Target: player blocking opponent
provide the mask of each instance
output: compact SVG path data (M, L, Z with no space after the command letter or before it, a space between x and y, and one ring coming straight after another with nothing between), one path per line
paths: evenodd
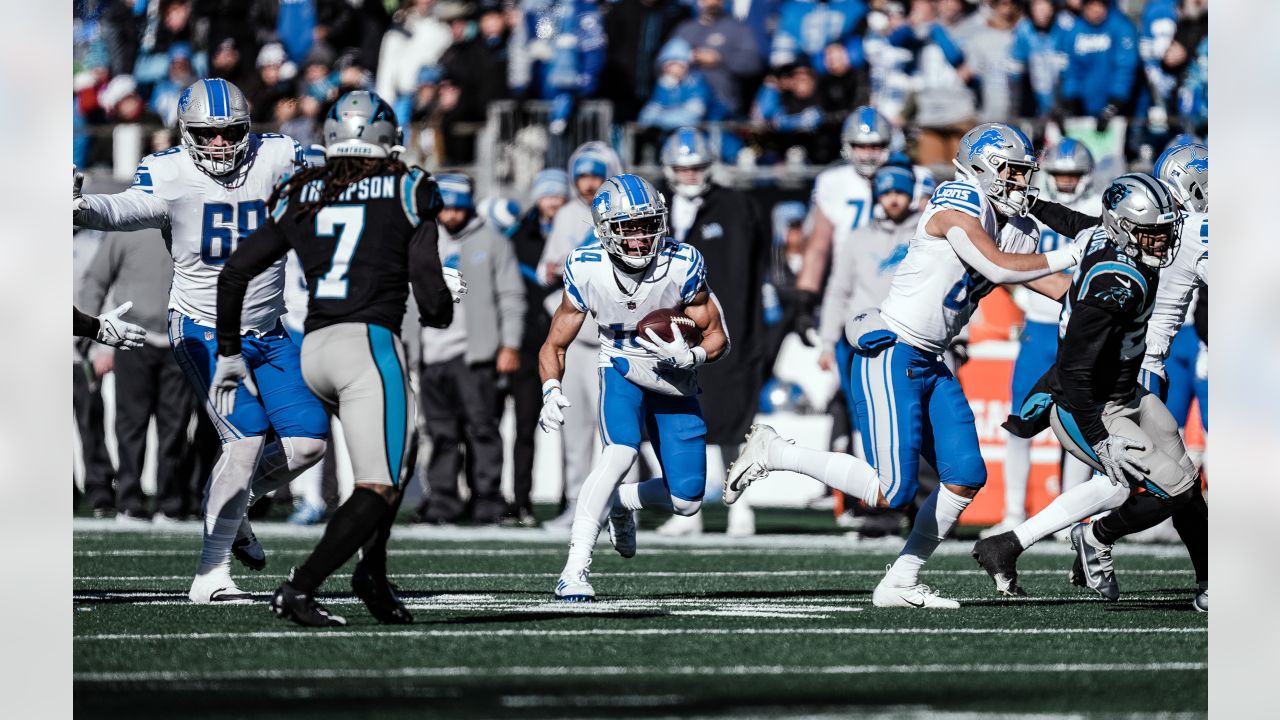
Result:
M336 413L343 426L353 469L355 491L335 512L314 551L275 592L271 602L275 615L308 626L339 626L347 623L315 601L314 593L323 581L364 545L350 584L380 623L411 623L412 618L386 579L386 546L411 463L414 406L399 332L411 283L423 324L447 327L453 318L451 291L466 292L455 270L446 284L438 253L435 217L442 205L436 185L422 169L408 167L397 159L399 130L392 109L375 94L357 90L338 99L324 122L326 164L286 177L271 196L272 216L229 259L218 282L218 358L213 392L219 409L231 413L240 402L238 387L249 375L240 334L231 318L237 317L252 279L295 250L306 273L309 298L302 353L302 374L309 388Z
M959 382L940 358L972 314L978 302L998 284L1022 283L1050 297L1059 298L1070 282L1059 272L1077 263L1077 249L1063 249L1036 255L1037 230L1025 214L1032 190L1029 181L1038 167L1031 141L1013 126L991 123L976 126L963 137L955 162L959 179L937 186L881 307L858 311L845 330L854 350L851 372L858 424L870 464L853 456L796 447L764 424L753 427L744 450L726 476L725 500L732 503L750 484L775 469L803 473L875 507L900 508L915 499L920 454L939 471L941 482L922 507L904 548L872 595L877 607L958 608L958 604L919 582L918 572L987 480L973 415Z
M208 397L215 372L216 283L221 270L236 247L267 219L267 198L278 179L303 159L299 144L280 134L251 132L248 103L238 87L222 79L198 80L179 96L177 121L183 144L145 157L137 168L131 188L113 195L80 195L81 176L77 174L73 192L73 216L76 226L119 232L159 227L170 246L175 266L169 302L169 337L176 361L200 397ZM230 575L230 554L255 571L265 568L266 558L244 514L251 500L284 485L323 457L328 431L328 415L301 379L298 349L283 327L285 263L283 258L250 284L238 327L253 382L241 389L236 411L222 417L208 401L205 406L219 432L223 450L209 478L204 501L204 536L199 565L189 593L192 602L248 601L251 595L238 589ZM264 443L269 428L281 438L276 442Z
M667 235L667 211L664 199L646 179L623 173L607 180L592 200L592 215L598 240L572 251L564 264L565 289L538 357L545 399L540 421L543 431L558 430L564 423L562 409L571 406L560 389L567 350L590 312L599 329L600 350L597 362L600 391L597 412L603 451L583 485L575 511L567 561L554 590L556 600L592 601L596 595L588 577L593 548L606 519L612 544L625 559L636 554L635 510L656 509L685 516L698 512L705 489L706 461L706 428L698 401L697 367L726 354L730 341L717 305L705 280L705 264L701 253L691 245L678 244ZM647 329L648 338L637 334L637 323L653 310L680 307L704 334L701 343L690 348L673 320L671 343ZM660 462L663 477L618 486L637 458L643 424Z

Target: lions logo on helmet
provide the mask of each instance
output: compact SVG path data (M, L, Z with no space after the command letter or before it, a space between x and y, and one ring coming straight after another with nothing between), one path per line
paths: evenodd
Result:
M961 140L954 163L960 177L978 184L994 207L1005 216L1024 216L1038 190L1030 185L1032 176L1039 168L1031 141L1022 131L1015 127L1004 123L983 123L968 131Z
M664 199L647 180L632 174L620 174L609 178L598 191L592 202L592 212L596 235L614 262L631 271L643 270L652 262L667 234L667 210Z
M1181 206L1192 212L1208 212L1208 159L1207 146L1197 143L1191 143L1178 146L1172 146L1159 156L1154 166L1153 175L1167 187Z

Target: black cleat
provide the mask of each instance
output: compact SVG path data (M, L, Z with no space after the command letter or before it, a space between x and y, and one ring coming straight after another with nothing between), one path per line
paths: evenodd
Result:
M1074 558L1072 567L1069 573L1068 579L1071 585L1087 589L1089 587L1086 580L1083 566L1078 552Z
M396 594L394 587L384 575L376 577L367 571L362 564L357 563L351 579L351 587L359 599L363 601L370 613L382 624L413 624L413 616Z
M261 545L251 532L248 536L237 538L232 545L232 553L237 560L247 568L253 571L261 571L267 566L267 558Z
M1005 596L1024 597L1028 594L1017 584L1017 575L1016 562L1023 549L1013 532L1005 532L979 541L975 544L972 555L977 562L993 579L998 594Z
M277 618L291 620L299 625L311 627L340 627L348 625L344 618L333 614L310 595L301 592L285 581L275 592L271 601L271 609Z

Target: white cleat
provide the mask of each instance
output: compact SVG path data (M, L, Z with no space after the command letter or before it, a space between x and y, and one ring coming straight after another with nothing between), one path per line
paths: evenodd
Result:
M610 512L607 523L610 542L619 555L624 558L634 557L637 551L637 527L634 512L620 506Z
M229 603L247 603L252 601L252 595L236 586L228 571L222 570L195 576L189 592L189 600L196 604Z
M555 600L565 602L593 602L595 598L594 590L589 580L589 567L585 567L575 572L567 572L559 577L554 593Z
M991 527L985 529L979 532L979 539L984 539L1007 532L1011 532L1026 519L1022 520L1006 519Z
M922 584L918 584L907 586L890 585L887 577L878 584L873 593L873 606L883 608L946 609L959 609L959 602L941 597L929 586Z
M747 435L744 448L739 456L730 466L726 472L723 495L724 505L732 505L751 484L767 476L769 471L767 464L769 447L773 440L780 438L771 426L756 423Z

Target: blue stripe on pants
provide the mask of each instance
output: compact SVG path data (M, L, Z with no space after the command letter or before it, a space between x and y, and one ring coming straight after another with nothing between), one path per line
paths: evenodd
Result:
M408 412L402 367L395 346L396 338L390 330L381 326L369 325L368 329L371 353L382 381L384 400L384 427L389 477L394 487L399 487L404 455Z

